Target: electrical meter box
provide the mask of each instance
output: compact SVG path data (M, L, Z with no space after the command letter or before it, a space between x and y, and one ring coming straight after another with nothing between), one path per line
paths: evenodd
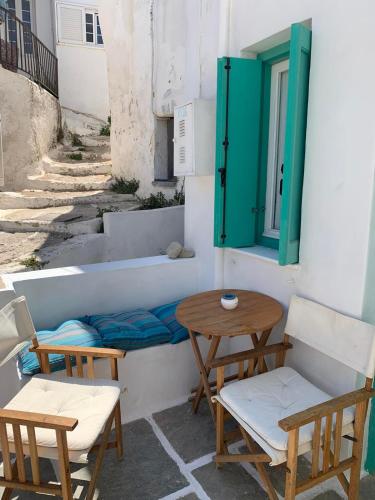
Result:
M214 175L215 149L215 104L214 100L197 99L180 106L176 106L174 112L174 175L178 177L181 176L203 176Z

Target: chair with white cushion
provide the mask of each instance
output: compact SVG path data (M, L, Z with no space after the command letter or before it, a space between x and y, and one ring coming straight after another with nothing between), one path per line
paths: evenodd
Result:
M9 498L13 489L25 490L61 496L66 500L73 498L69 462L86 463L89 452L96 452L97 456L91 480L88 488L87 499L93 499L96 482L106 448L116 447L119 460L123 453L121 426L120 391L118 376L117 359L125 357L125 352L112 349L66 346L39 345L25 298L21 297L10 302L0 312L0 366L6 363L31 341L33 346L29 349L37 354L40 363L42 374L34 376L4 408L0 410L0 446L3 462L3 476L0 475L0 486L4 487L3 500ZM43 481L40 475L39 460L42 457L57 461L61 485L50 484ZM94 379L94 358L109 358L111 365L112 380ZM64 354L66 369L66 376L51 376L48 354ZM31 464L31 478L27 477L25 466L25 457L29 457ZM110 433L113 423L115 424L115 442L109 442ZM73 363L75 359L77 376L73 376ZM82 365L85 357L87 361L87 369ZM96 443L101 435L100 444ZM87 371L87 378L83 377Z
M217 368L217 395L213 399L216 403L217 452L216 459L218 466L224 462L250 462L254 463L271 499L278 498L263 464L277 465L286 462L285 499L292 500L297 495L330 478L336 476L350 500L358 499L365 420L369 401L375 393L372 388L375 366L375 327L358 320L345 316L314 302L294 296L291 301L283 342L223 357L215 360L213 368ZM284 366L286 351L291 348L290 336L340 362L366 377L364 387L338 397L333 398L300 375L296 370ZM228 440L224 431L224 422L228 413L235 419L249 450L248 454L229 454L227 447ZM249 360L248 377L224 386L224 368L233 363L242 363ZM297 482L297 456L311 451L311 475L307 480ZM269 372L263 356L272 353L276 353L276 368ZM343 458L342 437L352 441L351 456ZM258 374L254 376L254 367L258 362ZM350 470L350 480L343 473Z

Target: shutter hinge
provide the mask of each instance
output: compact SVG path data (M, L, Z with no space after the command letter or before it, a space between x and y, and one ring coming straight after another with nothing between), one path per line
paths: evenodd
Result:
M227 149L229 145L229 142L227 137L225 137L224 141L222 142L222 146L223 145L225 149Z
M251 209L252 213L259 214L257 213L265 212L265 207L258 208L256 207L252 207Z
M220 172L221 180L221 187L223 187L225 186L226 178L226 169L223 167L222 167L218 169L219 174Z

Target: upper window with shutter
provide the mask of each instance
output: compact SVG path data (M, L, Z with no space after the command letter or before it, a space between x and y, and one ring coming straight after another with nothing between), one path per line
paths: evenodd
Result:
M98 12L93 8L88 8L74 5L62 2L58 2L56 11L57 21L58 41L63 43L78 44L85 44L91 46L103 46L103 39L100 25Z
M258 55L257 59L223 58L218 61L216 176L215 181L215 245L221 247L247 247L255 245L267 246L278 250L280 265L298 262L305 146L311 40L311 31L301 24L296 24L291 27L290 41Z

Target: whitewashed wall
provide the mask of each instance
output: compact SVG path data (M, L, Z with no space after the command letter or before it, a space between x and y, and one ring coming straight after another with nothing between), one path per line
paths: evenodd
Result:
M106 55L103 48L58 43L56 47L56 53L59 63L59 99L62 106L77 112L88 114L100 119L106 121L110 113L106 59Z
M185 216L186 243L194 242L203 272L202 279L205 284L249 288L270 293L287 306L291 293L298 293L355 316L361 316L366 269L370 209L374 163L373 140L375 129L374 101L375 67L369 63L375 38L371 20L375 13L375 5L369 1L361 1L361 8L350 2L315 0L256 1L252 0L186 2L182 5L175 1L155 1L154 59L157 63L154 69L153 108L155 112L168 114L173 106L192 96L212 98L216 95L216 56L225 54L239 57L248 51L263 50L279 43L292 23L307 21L311 23L313 35L302 222L300 265L280 268L275 259L229 249L224 251L214 250L212 242L213 206L213 179L201 178L189 179L186 185L187 201ZM336 392L353 386L355 375L340 367L333 368L323 357L302 349L300 364L307 373L329 390ZM341 374L339 387L332 379L333 372ZM138 155L138 142L132 141L132 155ZM138 89L132 89L132 99L139 99ZM151 120L148 125L142 122L142 127L152 132ZM149 40L142 48L148 57ZM137 2L138 10L141 4L148 8L149 2Z
M63 43L57 39L56 48L56 53L59 63L59 97L61 106L82 113L88 114L100 119L106 121L110 113L106 52L104 47L92 46L83 44ZM73 5L84 6L91 9L98 9L98 4L97 0L64 0L64 3ZM107 40L103 36L105 45Z
M106 235L104 253L105 259L110 261L128 258L128 259L160 255L165 252L169 244L173 241L177 241L184 245L184 206L177 206L151 210L132 211L124 212L111 212L104 214L103 218L105 235Z

